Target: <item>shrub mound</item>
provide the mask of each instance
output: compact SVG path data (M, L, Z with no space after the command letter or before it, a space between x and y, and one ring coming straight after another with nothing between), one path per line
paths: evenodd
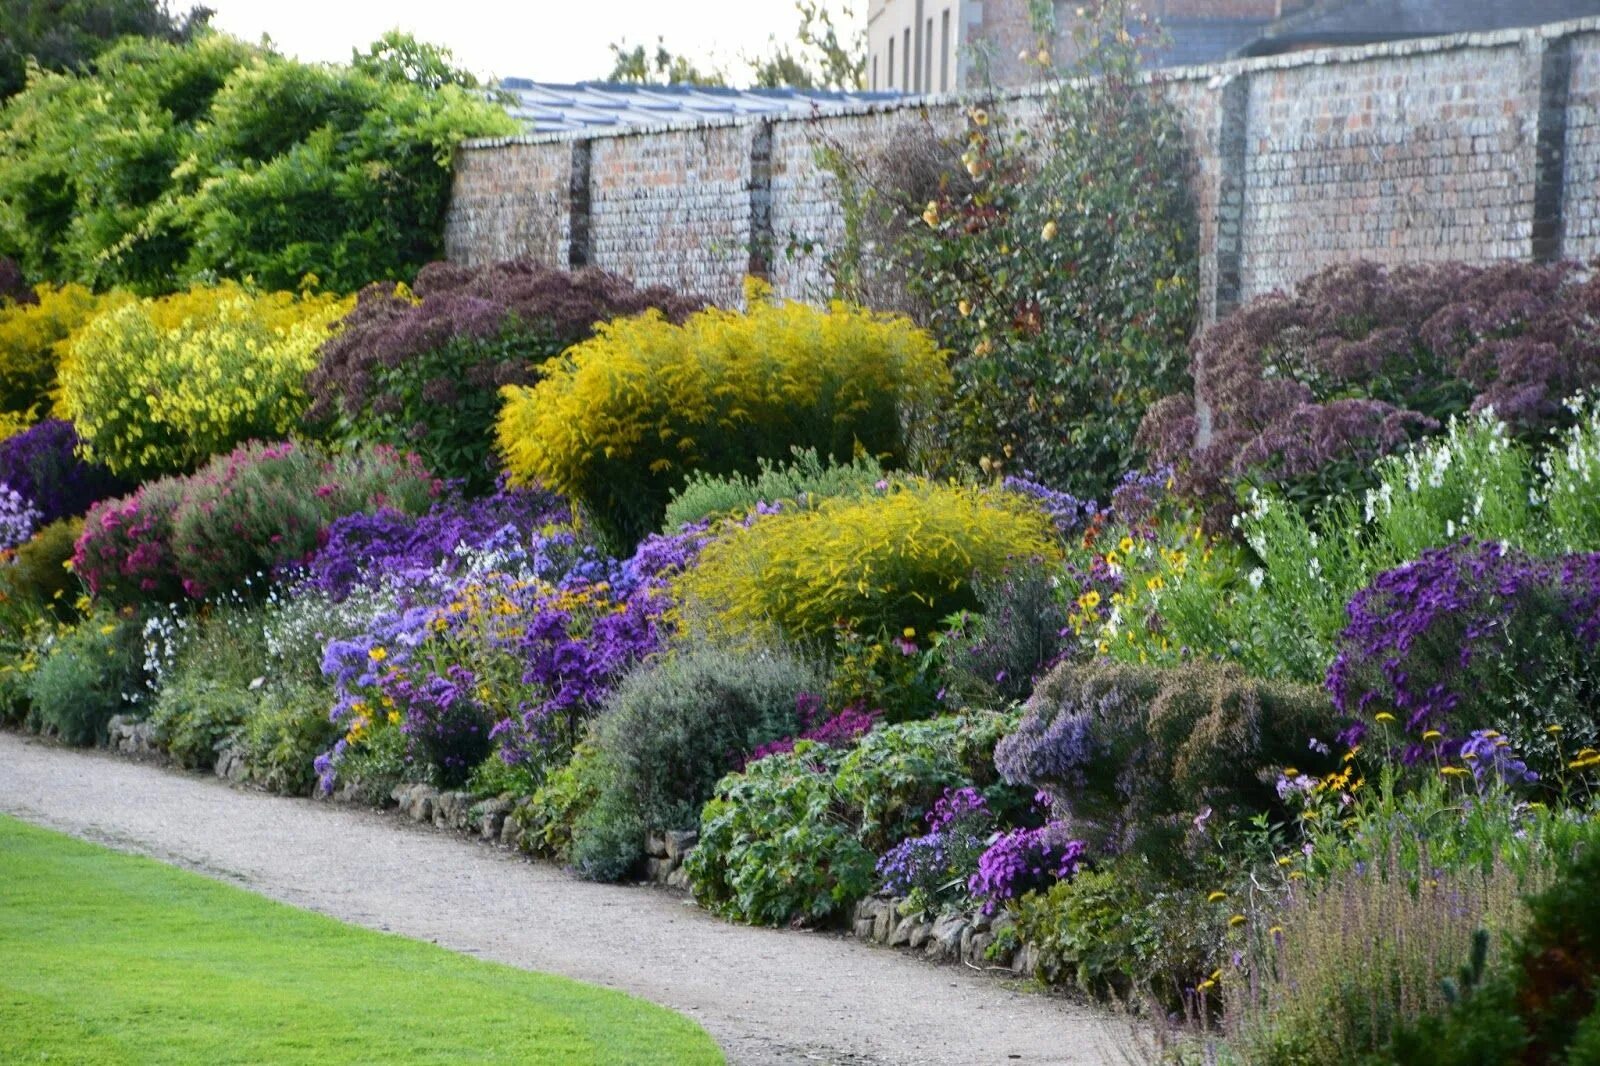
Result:
M537 382L540 364L592 334L596 324L657 308L669 321L680 322L703 303L659 287L639 290L622 277L593 268L568 273L525 261L508 261L476 268L440 262L422 268L411 290L378 283L364 289L336 335L323 345L317 366L306 381L312 400L307 418L312 425L330 425L340 438L383 442L416 451L440 477L465 480L469 491L482 491L494 485L493 425L499 410L498 388Z
M1186 846L1212 816L1221 824L1282 807L1274 785L1281 767L1312 769L1327 760L1307 747L1308 738L1330 737L1337 728L1327 696L1314 687L1253 680L1234 665L1192 664L1168 669L1121 664L1094 666L1068 663L1057 668L1039 684L1017 729L997 745L995 762L1006 781L1047 791L1075 834L1087 838L1096 852L1135 852L1162 863L1182 862Z
M771 299L766 289L752 282L747 313L705 310L676 325L657 312L610 323L546 368L547 377L533 388L509 386L498 425L499 445L514 480L537 480L579 502L605 534L628 545L659 525L672 492L691 472L755 474L759 458L782 458L795 447L812 447L825 459L843 463L862 450L893 465L906 457L905 419L940 396L950 377L932 339L903 318L881 316L836 302L826 310Z
M297 425L305 404L303 377L315 364L315 352L347 305L336 297L251 292L231 282L208 288L198 288L159 300L142 300L99 316L74 338L70 358L61 371L61 407L77 428L85 454L119 475L139 480L187 471L249 439L282 439Z
M1048 518L1029 501L1010 493L953 485L899 482L880 494L824 500L814 507L795 507L733 526L705 549L698 566L684 575L678 585L694 623L732 635L772 626L791 639L830 639L841 623L857 632L933 632L949 614L979 606L972 587L973 576L997 576L1011 561L1057 555Z
M1520 435L1539 435L1572 419L1562 402L1577 391L1600 384L1600 333L1593 324L1600 309L1600 278L1585 277L1576 264L1417 265L1389 269L1369 262L1333 266L1301 282L1293 294L1261 297L1206 331L1195 343L1192 364L1195 394L1168 397L1153 408L1140 427L1140 438L1156 460L1176 469L1180 493L1201 502L1219 529L1232 513L1239 483L1271 484L1299 504L1310 504L1339 492L1364 487L1368 462L1438 429L1452 416L1491 409ZM1210 435L1206 445L1195 444L1200 409L1209 411Z

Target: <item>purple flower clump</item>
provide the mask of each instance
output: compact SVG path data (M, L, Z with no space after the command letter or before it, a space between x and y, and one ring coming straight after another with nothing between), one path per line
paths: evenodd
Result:
M0 481L0 550L12 548L27 541L40 523L41 515L24 497Z
M0 442L0 480L30 504L40 514L36 525L43 526L59 520L84 514L96 502L131 491L131 486L99 465L85 462L77 455L78 437L71 423L60 420L46 420Z
M422 516L411 516L386 508L375 512L348 515L335 520L326 531L324 542L305 569L304 580L312 587L339 601L358 585L379 575L390 580L416 581L448 569L462 549L481 549L508 528L521 534L566 517L566 507L558 497L539 489L502 488L493 495L473 501L457 496L443 500Z
M1086 852L1086 845L1082 840L1069 839L1063 825L1053 822L1041 827L1014 829L998 837L980 857L977 872L971 876L968 886L972 896L983 901L984 913L993 913L1005 902L1075 876Z
M1502 723L1520 748L1544 741L1545 725L1560 724L1575 741L1574 724L1592 734L1598 697L1594 652L1600 640L1600 554L1580 554L1542 560L1496 543L1463 542L1426 552L1415 561L1381 574L1351 601L1338 655L1325 681L1337 707L1357 721L1346 737L1359 740L1360 723L1385 710L1396 715L1413 739L1403 754L1410 763L1432 753L1454 758L1478 731ZM1494 766L1508 768L1497 750Z
M848 748L878 725L884 713L880 710L868 710L860 702L850 705L836 715L824 718L825 706L820 696L803 692L796 700L797 717L802 729L800 735L770 742L756 747L743 762L748 765L770 755L783 754L793 751L798 740L810 740L831 748Z

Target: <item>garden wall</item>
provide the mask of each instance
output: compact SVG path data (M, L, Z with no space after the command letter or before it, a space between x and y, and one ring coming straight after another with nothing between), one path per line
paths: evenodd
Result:
M1203 308L1208 318L1334 262L1361 257L1387 261L1589 258L1600 253L1600 17L1529 29L1311 52L1163 72L1162 87L1186 119L1197 163L1193 181L1201 218ZM952 97L916 103L853 108L818 116L722 122L686 128L534 136L467 143L460 155L445 236L449 257L469 264L521 255L558 265L597 265L646 283L663 283L726 301L736 300L746 273L767 277L785 295L817 298L830 288L824 252L843 241L845 216L831 174L818 160L819 148L891 144L897 130L954 129L963 109Z

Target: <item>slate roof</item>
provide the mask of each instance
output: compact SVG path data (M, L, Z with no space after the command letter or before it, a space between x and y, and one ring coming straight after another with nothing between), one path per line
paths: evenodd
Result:
M1142 55L1147 66L1172 67L1206 65L1223 61L1236 55L1241 48L1258 39L1271 24L1271 19L1249 19L1229 20L1168 18L1161 20L1160 29L1165 39L1159 46L1152 46Z
M1600 0L1330 0L1303 12L1285 17L1237 54L1247 56L1272 54L1304 47L1367 43L1379 41L1528 27L1600 14Z
M539 83L527 79L509 78L501 80L497 87L514 97L507 111L525 123L529 133L608 130L681 124L762 115L803 115L840 105L894 101L901 95L893 92L846 92L781 89L742 89L587 82L572 84Z

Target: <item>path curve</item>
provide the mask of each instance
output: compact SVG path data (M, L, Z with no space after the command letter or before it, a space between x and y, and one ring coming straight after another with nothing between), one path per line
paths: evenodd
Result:
M976 1066L989 1063L1094 1064L1130 1061L1130 1030L1123 1021L1090 1008L1016 990L997 980L831 935L757 929L720 922L666 890L585 883L548 864L531 863L502 850L377 812L235 789L214 778L140 765L106 753L71 750L13 733L0 733L0 812L124 850L149 856L359 925L430 941L485 958L616 988L677 1010L703 1024L738 1066L820 1063L878 1066Z

